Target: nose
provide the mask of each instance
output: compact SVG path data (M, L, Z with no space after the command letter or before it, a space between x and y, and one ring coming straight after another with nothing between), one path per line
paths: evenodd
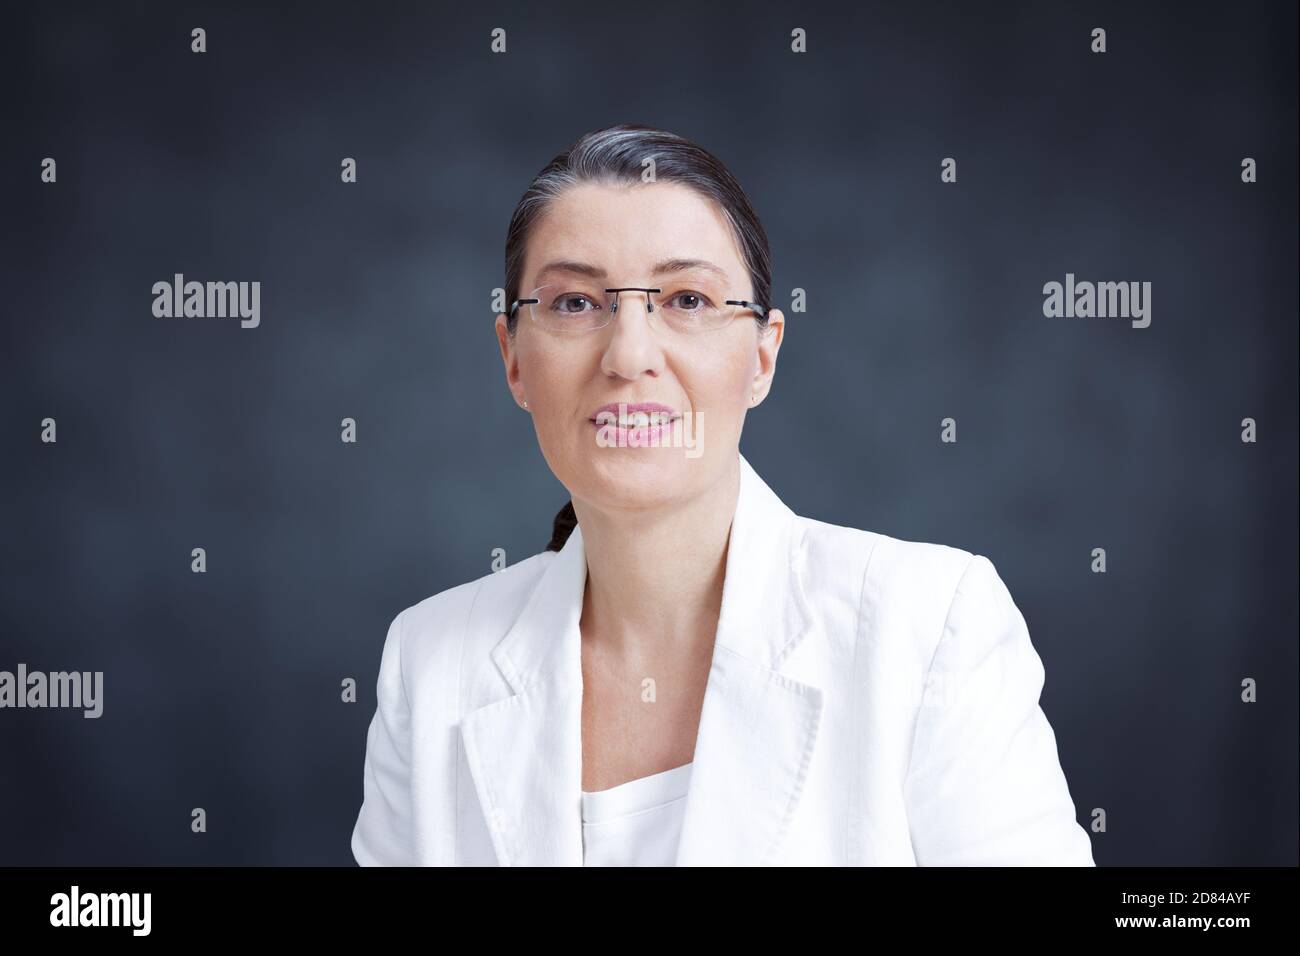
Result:
M657 375L662 371L663 355L659 340L651 326L652 314L648 310L653 304L649 299L650 293L639 291L625 291L617 293L617 308L608 327L611 331L601 362L601 368L606 374L632 380L646 373Z

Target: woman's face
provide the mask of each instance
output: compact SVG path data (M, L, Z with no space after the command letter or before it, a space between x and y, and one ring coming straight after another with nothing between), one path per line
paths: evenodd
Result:
M746 412L767 394L785 324L780 310L769 310L769 331L761 336L754 314L746 309L722 328L693 332L678 331L659 323L663 311L647 314L645 292L621 293L617 313L605 327L583 332L549 330L531 319L525 307L520 307L515 338L508 335L505 315L498 315L496 326L509 386L518 404L527 401L543 457L574 500L604 511L650 510L690 499L723 478L736 455ZM665 295L692 289L723 299L752 299L753 290L733 234L720 208L693 190L675 183L600 185L587 183L572 187L555 199L534 227L528 242L519 293L522 299L542 285L566 291L636 286L661 288ZM646 435L622 435L598 414L602 406L644 402L667 406L677 418L654 446L633 447L631 442ZM721 270L721 276L701 268L656 272L656 267L671 260L703 260ZM582 264L598 271L595 277L551 263ZM591 308L580 300L566 302L566 309Z

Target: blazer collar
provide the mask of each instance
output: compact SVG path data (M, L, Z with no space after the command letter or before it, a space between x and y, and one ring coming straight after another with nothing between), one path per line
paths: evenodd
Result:
M813 631L813 621L803 589L796 517L741 456L739 494L730 534L719 622L699 726L677 860L678 865L742 865L769 862L780 846L800 795L815 745L822 704L821 688L783 676L779 670L791 651ZM505 865L582 865L583 853L581 821L581 720L582 686L580 617L588 572L580 525L548 563L515 623L490 654L514 694L465 714L460 729L469 767L499 862Z

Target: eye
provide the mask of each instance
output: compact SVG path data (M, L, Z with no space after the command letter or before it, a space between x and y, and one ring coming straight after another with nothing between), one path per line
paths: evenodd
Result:
M708 298L702 294L689 290L676 293L668 300L668 304L678 311L689 313L708 310L712 304Z
M550 307L552 311L564 315L577 315L585 312L584 305L589 305L594 309L599 308L586 294L573 292L560 295L555 298Z

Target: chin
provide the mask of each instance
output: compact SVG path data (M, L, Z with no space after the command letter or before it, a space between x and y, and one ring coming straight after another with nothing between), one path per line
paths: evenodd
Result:
M596 448L585 450L585 458L575 467L575 486L582 489L582 496L609 506L630 508L649 507L678 498L698 472L698 461L687 460L679 448Z

